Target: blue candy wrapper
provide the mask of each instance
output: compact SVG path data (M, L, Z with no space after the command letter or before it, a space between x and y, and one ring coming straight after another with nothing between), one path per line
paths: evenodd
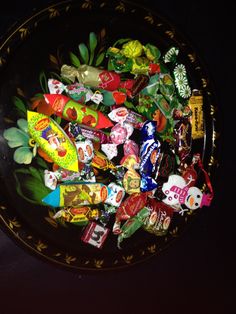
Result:
M147 177L149 176L146 177L142 176L141 178L140 191L142 192L146 192L151 191L157 188L158 184L157 183L152 177Z
M139 170L141 177L141 179L143 179L145 183L144 185L149 184L153 184L154 180L146 179L148 177L152 177L154 174L156 167L157 167L158 159L160 156L161 151L160 148L161 144L160 143L155 137L156 126L156 122L154 121L146 121L143 126L141 130L141 137L142 141L140 149L140 166Z

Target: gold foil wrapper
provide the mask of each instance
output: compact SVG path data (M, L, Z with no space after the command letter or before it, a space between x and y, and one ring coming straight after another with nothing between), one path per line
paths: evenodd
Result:
M102 82L99 76L99 75L102 71L101 70L91 66L85 64L83 65L82 65L78 68L72 67L74 66L63 65L61 69L61 75L66 78L74 82L76 79L81 83L85 85L89 85L91 87L98 87L101 82Z
M199 91L198 90L194 90L192 95L189 100L188 106L189 106L192 112L191 121L190 119L192 126L192 138L195 139L199 139L204 137L204 127L203 108L203 97Z
M89 220L97 219L99 216L99 210L95 208L94 210L93 208L86 206L82 207L74 208L72 207L68 207L60 210L54 217L55 218L63 218L63 220L67 222L85 225L86 224L90 221Z
M116 166L103 154L100 151L94 150L94 156L91 162L91 165L96 168L105 171L109 169L112 170L116 171Z

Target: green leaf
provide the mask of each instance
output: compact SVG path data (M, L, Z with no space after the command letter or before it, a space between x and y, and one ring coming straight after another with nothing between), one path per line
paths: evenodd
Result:
M34 98L44 99L43 93L38 93L34 95Z
M26 119L18 119L17 122L18 127L19 127L23 132L28 133L28 123Z
M79 59L74 53L70 52L69 54L71 62L73 66L78 67L82 64L81 63Z
M39 156L35 158L36 161L38 165L44 169L48 169L46 168L48 167L46 162L40 157Z
M89 52L87 47L84 43L80 43L82 44L79 44L79 49L81 58L84 63L84 64L88 64L89 58Z
M20 147L16 149L13 156L14 161L19 164L27 164L27 165L31 163L33 155L29 147Z
M60 81L62 80L62 78L58 73L54 72L50 72L51 79L52 78L54 78Z
M41 180L41 176L42 177L40 173L42 171L40 170L35 168L31 166L31 167L28 168L31 175L36 178L36 179Z
M90 32L89 37L89 43L90 51L94 51L97 45L97 37L95 33L94 32Z
M32 173L32 169L22 168L20 169L15 170L14 175L16 182L16 190L19 195L26 200L31 203L36 204L45 205L42 201L42 199L51 191L46 187L45 186L43 180L41 176L35 177L31 175ZM34 167L29 167L32 168ZM34 169L37 171L35 168Z
M49 92L48 85L48 81L46 76L44 72L45 71L41 71L39 76L39 80L41 88L44 94L50 93Z
M97 44L97 37L95 33L93 32L92 31L89 35L89 41L90 55L89 64L90 66L93 62L94 56L94 54Z
M136 107L134 106L132 102L126 101L125 100L124 104L128 109L132 109L136 111Z
M130 38L125 38L123 39L119 39L113 44L113 48L114 47L118 45L121 45L131 40Z
M60 124L62 120L62 118L58 116L55 116L54 119L55 122L60 125Z
M101 52L97 57L96 59L95 66L99 66L103 61L105 56L105 52Z
M24 145L24 146L28 145L28 142L29 138L27 134L21 130L15 127L12 127L4 131L3 136L8 142L8 146L12 148L18 147Z
M14 107L15 106L18 112L18 113L21 117L25 117L27 112L27 109L25 104L24 103L19 97L15 96L13 98Z
M111 61L111 59L110 60L109 58L107 67L108 71L110 71L114 70L114 67Z

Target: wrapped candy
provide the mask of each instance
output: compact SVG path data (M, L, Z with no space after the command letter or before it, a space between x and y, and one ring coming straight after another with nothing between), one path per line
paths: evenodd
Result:
M146 218L149 217L150 213L150 209L147 207L145 207L139 211L135 216L129 219L123 224L121 228L121 232L118 236L117 243L117 247L120 248L121 242L125 239L131 237L143 224Z
M213 196L213 192L208 194L200 192L202 191L197 187L193 186L192 187L190 183L195 179L189 176L187 181L182 177L178 175L170 175L167 182L163 184L162 190L166 197L166 198L162 200L165 204L176 207L177 208L181 208L181 205L185 205L189 209L194 210L205 205L205 206L209 206L211 202ZM208 175L206 174L207 178L209 179ZM208 183L209 186L209 180Z
M197 179L198 175L197 172L194 167L195 167L195 165L199 163L200 157L200 155L198 154L194 154L192 160L191 164L188 165L184 164L184 165L181 170L182 170L182 172L181 174L185 181L188 182L189 182L188 185L189 187L197 185L196 184Z
M162 236L166 234L168 230L173 214L174 210L169 206L152 198L149 198L146 206L149 208L149 216L146 216L143 222L143 228L147 231L156 235L157 236Z
M93 141L94 142L98 142L102 144L105 143L112 143L109 134L97 129L95 129L91 127L83 125L78 125L78 123L74 122L70 122L69 125L68 130L68 134L71 138L75 139L79 134L81 134L86 138Z
M58 183L65 182L78 182L82 181L91 182L96 182L96 179L93 171L91 167L88 169L89 166L87 164L85 168L85 165L84 168L77 172L74 172L61 168L55 171L50 171L46 169L45 168L44 175L44 180L45 186L53 190L55 190L57 186Z
M103 154L99 151L94 150L94 156L91 162L91 165L96 168L104 171L108 170L112 170L116 171L116 166Z
M154 177L157 182L161 182L166 181L169 175L174 173L176 170L176 158L174 152L174 150L171 145L169 145L165 143L167 145L162 144L161 149L161 151L157 166L155 170L155 174Z
M111 182L108 186L108 187L111 191L111 193L110 193L105 201L105 203L116 207L119 207L125 195L125 191L123 187L114 183L115 182Z
M52 217L55 219L61 218L66 222L67 222L82 226L88 224L90 220L98 219L100 215L100 211L96 208L92 208L88 206L83 206L85 207L67 207L60 210Z
M139 168L139 157L133 154L128 154L123 157L121 161L121 166L129 170L127 170L123 177L122 182L126 192L129 194L138 193L140 192L140 181L141 179L139 173L134 170Z
M167 102L165 98L160 94L157 94L154 101L155 101L155 103L162 113L167 119L170 119L172 116L173 111L175 107L173 106L175 105L174 102Z
M119 107L117 108L112 110L108 115L108 116L111 120L120 124L123 124L126 120L129 114L129 110L125 107Z
M84 64L77 68L76 68L72 66L64 65L62 66L61 71L61 75L64 77L69 79L74 82L76 77L77 78L79 82L85 85L87 85L93 88L101 88L109 91L113 91L115 90L119 87L120 83L120 76L118 73L111 71L103 70Z
M133 98L134 97L140 93L140 91L144 89L147 85L149 81L149 77L146 75L139 75L136 79L133 86L131 90L131 94Z
M102 90L101 93L103 98L102 103L107 106L117 105L121 105L125 102L127 98L127 94L129 94L129 91L125 92L118 90L110 92L112 91L110 91Z
M157 62L161 55L159 49L153 45L149 43L144 46L137 40L129 40L128 42L124 43L120 50L116 47L110 47L107 52L107 54L110 59L110 63L113 67L115 71L120 72L129 72L136 75L139 74L145 74L143 75L151 74L153 68L151 65L156 62Z
M185 65L181 64L176 64L173 72L175 81L175 85L177 89L178 93L181 97L185 99L189 98L191 94L191 90L189 85L188 83L188 79L186 71Z
M119 107L117 108L112 110L108 115L108 117L113 121L122 124L125 122L132 125L135 129L136 128L140 129L145 121L146 120L144 117L133 111L129 110L125 107Z
M142 143L140 149L140 166L139 171L141 175L141 191L145 192L154 189L158 185L152 177L154 175L160 153L160 142L155 139L155 133L156 127L154 121L146 121L143 126L141 131L142 139Z
M105 185L101 183L78 183L76 184L63 184L59 185L56 189L49 194L42 200L44 203L53 207L77 206L81 206L93 204L97 204L105 201L111 192L109 188Z
M126 167L127 169L134 168L138 168L140 160L139 159L139 148L137 144L132 140L127 140L124 144L123 149L124 155L120 162L121 165ZM130 165L130 162L133 162L133 165ZM128 165L127 163L128 161Z
M111 173L114 177L114 178L113 182L114 180L118 185L123 186L123 179L125 174L127 170L125 167L121 166L116 166L115 171L114 170L110 170L110 175Z
M128 132L129 132L128 128L128 124L124 124L117 123L111 130L110 135L111 139L114 144L119 145L124 143L128 136Z
M81 125L80 127L82 135L87 138L93 141L101 143L101 144L110 143L112 142L109 135L107 133L103 132L100 130L89 128L91 127Z
M170 74L168 73L161 73L160 76L160 86L159 88L162 95L170 102L170 101L173 96L175 92L175 85L173 80Z
M128 194L139 193L140 191L140 186L141 182L140 175L133 169L129 169L125 174L123 178L123 185L125 189L125 190Z
M81 163L85 164L84 169L89 168L89 165L94 157L94 149L93 142L89 139L85 138L82 134L81 129L77 124L75 125L70 123L69 126L69 134L74 137L75 145L77 150L78 158Z
M203 97L200 91L199 91L195 89L195 90L192 91L192 95L189 99L188 105L190 108L192 112L192 116L191 116L190 120L192 127L192 138L194 139L198 139L203 137L204 135L204 126L203 111L202 106L203 108Z
M156 75L151 76L148 83L146 87L141 91L140 96L149 95L147 96L155 97L159 89L160 83L160 75L158 74L154 74Z
M82 236L81 239L84 242L92 245L98 248L102 248L107 237L109 232L109 229L107 228L106 227L94 222L90 222L84 231Z
M103 96L102 95L99 91L95 91L95 93L90 89L85 87L84 85L80 83L76 83L68 85L66 85L59 81L55 79L49 79L48 81L48 85L50 94L61 94L65 91L69 97L78 102L81 104L84 104L90 100L97 104L98 104L103 100Z
M132 125L129 124L124 122L123 124L118 123L111 129L110 136L112 143L113 144L102 144L101 147L102 151L105 152L109 159L113 159L112 158L117 156L118 153L117 146L121 144L124 144L127 139L131 136L133 132L133 128Z
M45 115L31 111L27 111L28 130L32 138L37 142L40 147L53 161L61 167L69 170L77 172L78 170L78 159L77 152L75 147L69 138L59 125L52 119Z
M192 132L191 123L186 119L182 119L178 122L177 122L174 128L175 147L175 151L178 156L179 156L180 160L180 161L184 161L189 154L191 150L192 140L191 134Z
M87 106L78 103L68 97L63 95L51 94L44 94L44 97L47 103L51 106L57 116L58 115L66 120L73 121L90 126L90 127L94 127L98 129L104 128L108 128L113 126L112 122L104 115L100 112L92 109Z
M76 149L77 149L78 157L79 161L86 164L89 163L90 163L94 156L94 150L92 141L88 139L86 139L82 136L83 137L79 140L77 139L75 143Z
M136 215L145 205L147 201L148 195L151 193L147 192L145 193L136 193L131 195L127 198L121 204L118 208L116 214L115 222L113 226L113 233L116 234L120 234L121 232L120 225L122 220L126 220Z

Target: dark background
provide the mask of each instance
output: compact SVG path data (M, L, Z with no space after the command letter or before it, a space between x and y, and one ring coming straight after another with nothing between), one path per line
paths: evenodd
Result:
M143 312L160 313L235 313L234 298L236 294L235 283L235 213L234 191L236 174L234 165L235 137L235 58L235 21L233 4L229 0L218 3L207 1L177 1L165 0L149 1L136 1L156 11L171 22L193 46L205 64L215 91L221 129L221 139L219 153L220 165L216 173L214 182L215 198L210 208L205 208L189 228L188 232L175 241L173 245L158 256L152 258L144 263L120 271L84 274L65 271L43 262L27 254L0 231L0 314L23 313L78 313L82 311L86 313L139 313ZM0 13L0 34L4 33L9 27L20 19L31 14L33 10L54 2L44 0L38 1L21 0L14 4L10 1L6 2ZM78 31L82 31L80 27L78 22Z

